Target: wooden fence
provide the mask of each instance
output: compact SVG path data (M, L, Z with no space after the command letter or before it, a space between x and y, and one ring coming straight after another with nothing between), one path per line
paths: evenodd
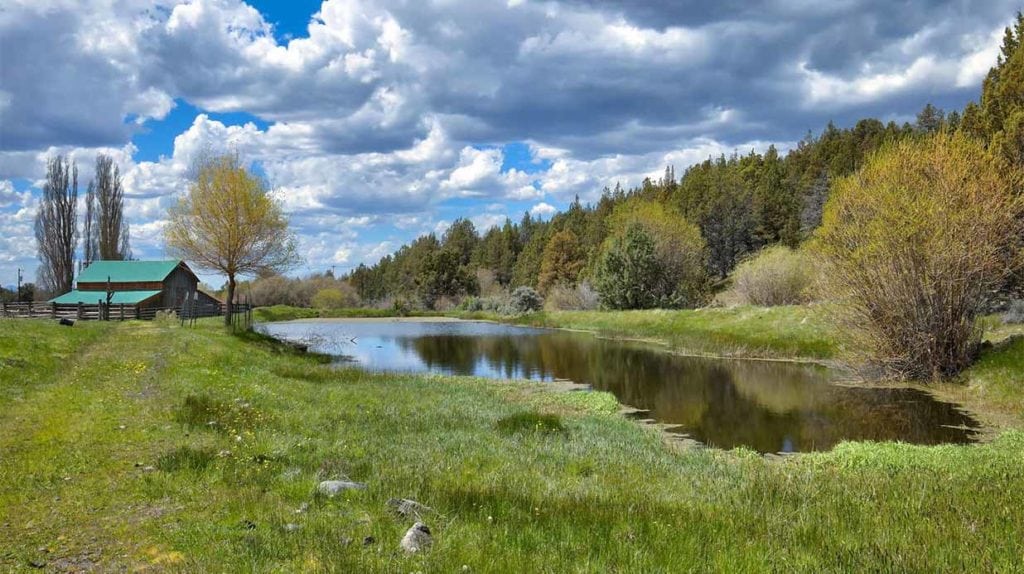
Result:
M17 303L0 303L0 316L7 318L38 318L88 320L130 320L134 319L151 320L161 311L169 311L177 315L186 315L190 318L221 316L225 311L224 304L216 305L212 304L194 305L186 309L176 308L142 307L129 304L63 304L32 302L21 302ZM233 313L248 312L248 305L239 305L235 304Z

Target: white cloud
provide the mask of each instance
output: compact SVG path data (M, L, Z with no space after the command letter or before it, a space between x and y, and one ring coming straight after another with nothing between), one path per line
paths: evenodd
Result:
M558 210L553 206L545 202L540 202L530 208L529 213L534 217L543 219L555 214Z

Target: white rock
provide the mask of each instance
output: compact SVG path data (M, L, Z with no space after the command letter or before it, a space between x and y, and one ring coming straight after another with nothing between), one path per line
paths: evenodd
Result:
M401 546L406 552L415 553L427 550L432 543L432 539L430 530L427 526L420 522L416 522L406 533L401 540Z
M367 488L366 484L343 480L330 480L320 482L316 490L321 494L328 496L334 496L346 490L361 490Z

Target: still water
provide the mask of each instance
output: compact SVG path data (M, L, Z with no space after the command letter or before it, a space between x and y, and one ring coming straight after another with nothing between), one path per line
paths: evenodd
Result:
M823 367L793 363L684 357L644 344L602 339L589 334L479 322L364 321L331 320L272 323L260 326L269 334L286 339L309 342L312 350L337 356L369 370L396 372L428 372L496 378L547 381L566 379L614 394L622 404L650 412L644 416L672 426L668 430L721 449L743 446L765 453L826 450L842 440L900 441L923 444L971 442L977 423L952 404L937 401L928 394L912 389L857 388L835 384L829 371Z

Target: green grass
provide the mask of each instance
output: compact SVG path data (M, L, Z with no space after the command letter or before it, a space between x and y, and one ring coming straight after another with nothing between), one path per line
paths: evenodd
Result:
M348 308L338 309L320 309L296 307L284 305L274 305L276 306L258 307L253 311L254 319L259 322L267 322L319 318L340 318L373 317L377 318L390 317L397 317L409 315L423 315L419 312L402 313L394 309Z
M515 321L526 324L593 331L603 336L647 339L662 342L678 351L690 353L752 357L828 359L837 355L838 345L831 327L823 317L822 308L815 306L800 306L760 307L744 306L729 308L711 308L691 310L598 311L578 311L544 312L523 316Z
M897 572L1015 571L1024 557L1024 432L1009 431L984 445L927 447L849 442L828 452L769 461L748 451L677 450L654 431L615 415L614 400L600 393L552 393L544 385L434 376L373 375L354 369L335 370L264 340L231 336L212 319L192 328L146 323L80 323L68 330L47 321L0 322L0 570L18 570L33 561L61 571L91 565L100 571L136 570L207 572L462 572L656 572L676 571ZM968 384L1012 395L1024 360L1024 344L995 348L968 377ZM413 520L397 517L386 503L391 498L411 498L433 509L424 518L436 538L432 550L405 557L397 543ZM337 477L363 482L369 487L328 498L313 495L318 481Z

